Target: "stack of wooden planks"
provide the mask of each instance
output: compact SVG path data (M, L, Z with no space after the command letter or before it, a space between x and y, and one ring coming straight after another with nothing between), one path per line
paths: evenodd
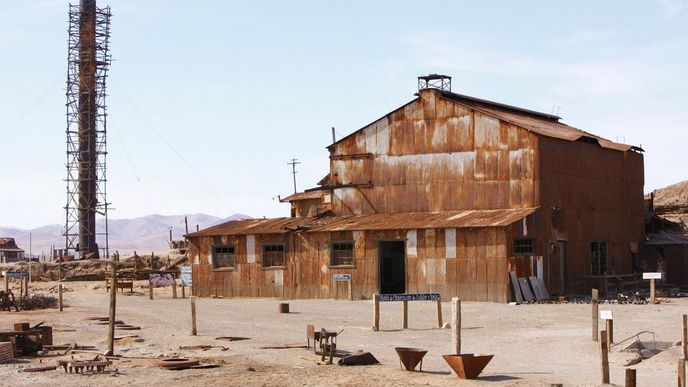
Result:
M5 363L14 358L13 352L13 344L10 342L0 342L0 363Z

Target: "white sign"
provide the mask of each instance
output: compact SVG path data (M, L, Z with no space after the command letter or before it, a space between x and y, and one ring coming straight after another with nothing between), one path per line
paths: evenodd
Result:
M181 266L180 269L182 285L185 286L192 286L192 270L191 266Z
M646 272L644 273L643 274L643 279L647 279L645 280L652 279L662 279L662 273L660 272Z
M600 310L599 313L600 319L605 320L613 320L612 310Z
M351 281L351 274L333 274L333 281Z

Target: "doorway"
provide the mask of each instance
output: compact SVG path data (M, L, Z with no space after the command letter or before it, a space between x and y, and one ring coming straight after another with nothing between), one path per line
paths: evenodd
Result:
M405 241L378 241L378 248L379 271L380 285L380 294L398 294L405 293L406 289L405 266Z
M550 287L550 292L558 292L559 295L566 295L566 257L567 249L566 242L559 240L556 243L551 262L550 273L550 278L551 282Z

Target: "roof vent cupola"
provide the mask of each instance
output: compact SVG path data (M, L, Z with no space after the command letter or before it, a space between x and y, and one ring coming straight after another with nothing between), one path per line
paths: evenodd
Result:
M426 89L438 89L444 91L451 92L451 77L446 75L434 74L427 75L418 77L418 91Z

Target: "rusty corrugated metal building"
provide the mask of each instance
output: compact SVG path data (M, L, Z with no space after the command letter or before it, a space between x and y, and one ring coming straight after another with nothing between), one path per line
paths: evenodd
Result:
M313 298L344 296L345 287L333 282L333 274L351 273L355 298L370 298L374 293L439 292L443 298L458 296L465 300L507 302L512 297L507 272L543 278L553 294L588 291L588 280L608 274L629 273L644 233L643 204L643 149L610 141L559 122L559 117L453 93L445 87L429 87L425 81L415 99L329 146L331 171L315 188L286 198L292 205L292 218L234 221L188 234L189 254L194 266L194 294L201 296Z
M10 237L0 237L0 262L3 263L17 262L23 259L24 250L18 247L14 239Z

